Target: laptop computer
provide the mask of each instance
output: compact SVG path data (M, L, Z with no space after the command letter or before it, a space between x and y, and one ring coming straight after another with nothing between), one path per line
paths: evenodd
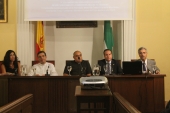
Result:
M126 74L137 75L142 74L142 62L140 61L130 62L132 61L123 61L122 64L123 68L123 72L126 76Z

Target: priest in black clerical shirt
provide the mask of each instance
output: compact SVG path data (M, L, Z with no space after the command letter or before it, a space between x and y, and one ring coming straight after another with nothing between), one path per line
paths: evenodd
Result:
M122 70L120 65L116 60L112 59L112 54L111 50L107 49L105 49L103 53L104 57L104 59L98 61L98 63L101 67L100 75L109 75L118 74L122 74Z
M91 76L91 71L92 73L90 65L88 61L82 60L82 53L80 51L76 51L73 53L73 58L75 59L71 61L67 61L66 64L63 75L65 76L74 75L87 76Z

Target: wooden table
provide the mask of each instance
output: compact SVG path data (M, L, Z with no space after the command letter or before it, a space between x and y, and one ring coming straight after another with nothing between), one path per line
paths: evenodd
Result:
M107 89L100 90L96 90L88 89L90 90L81 89L81 86L76 86L75 93L75 94L77 101L77 113L81 113L81 111L95 111L93 112L97 113L97 111L104 111L104 113L109 113L110 107L110 98L112 95L112 94L109 88ZM81 105L82 103L86 103L91 104L89 103L94 103L94 107L92 109L90 105L89 104L88 108L82 108ZM96 103L98 103L103 104L102 108L96 107Z

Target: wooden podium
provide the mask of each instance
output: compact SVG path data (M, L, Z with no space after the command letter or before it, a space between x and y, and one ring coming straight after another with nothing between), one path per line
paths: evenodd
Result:
M80 85L79 78L81 77L77 76L51 76L47 77L47 76L42 77L30 76L0 76L0 106L7 104L7 103L15 100L29 93L33 94L34 96L33 107L33 113L76 113L77 111L77 103L75 95L75 90L76 86ZM135 107L143 113L153 113L151 112L158 113L164 109L165 98L164 97L164 80L165 74L160 74L162 75L115 75L107 76L108 80L108 85L112 93L113 92L117 92Z
M77 101L77 113L81 113L81 111L90 111L88 112L94 111L96 113L99 111L104 111L104 113L109 113L110 107L110 99L112 95L112 94L109 88L107 89L99 90L91 89L85 90L87 89L82 90L81 87L82 86L76 86L75 93L75 94ZM89 108L84 108L80 106L82 105L80 104L85 103L91 104L91 102L94 106L91 108L90 104L88 107ZM96 103L99 103L104 105L100 107L101 108L97 107L96 108Z

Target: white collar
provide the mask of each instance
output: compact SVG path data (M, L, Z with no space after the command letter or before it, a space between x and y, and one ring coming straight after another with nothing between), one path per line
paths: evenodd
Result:
M45 64L38 63L38 65L42 66L46 64L48 62L43 63Z
M141 59L142 63L145 63L146 66L147 64L147 60L146 58L145 62L142 61Z
M111 60L109 61L107 61L105 60L106 63L110 63L111 65Z

